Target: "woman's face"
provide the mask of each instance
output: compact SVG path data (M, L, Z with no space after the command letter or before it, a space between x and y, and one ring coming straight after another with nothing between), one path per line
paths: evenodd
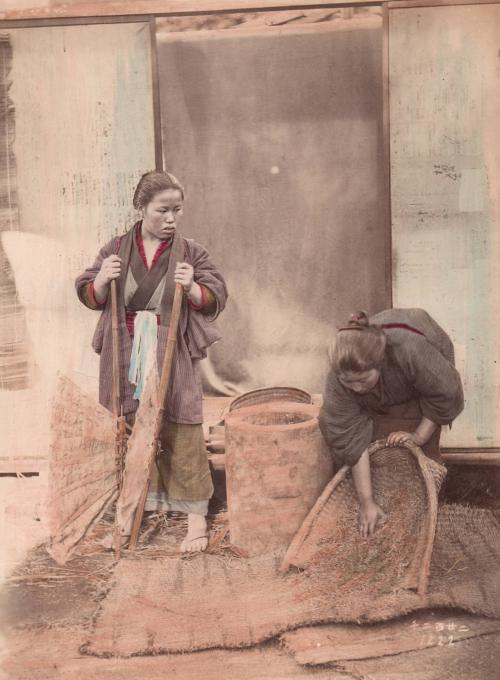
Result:
M377 369L371 369L360 373L346 372L339 374L339 380L343 386L352 391L359 394L364 394L369 392L378 383L380 376L380 371Z
M181 192L176 189L166 189L154 195L152 199L142 211L143 218L142 229L147 231L150 235L162 240L170 239L174 234L183 211L183 201Z

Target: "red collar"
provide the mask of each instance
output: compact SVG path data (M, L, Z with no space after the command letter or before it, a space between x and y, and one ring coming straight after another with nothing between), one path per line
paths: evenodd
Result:
M388 323L386 324L382 324L382 328L385 329L404 329L411 332L418 334L425 337L424 333L423 333L417 329L407 324L403 323Z
M160 243L154 255L151 263L151 267L148 267L148 265L144 247L144 244L142 234L142 224L143 223L139 222L136 227L135 235L135 239L138 250L146 269L152 268L158 260L161 255L165 250L171 246L173 238L171 238Z

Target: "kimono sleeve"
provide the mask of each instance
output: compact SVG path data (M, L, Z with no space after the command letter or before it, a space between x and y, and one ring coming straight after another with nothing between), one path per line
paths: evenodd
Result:
M79 300L87 307L94 310L103 310L105 303L97 303L93 294L93 282L100 270L103 260L113 254L117 254L120 242L120 237L115 237L101 248L92 265L86 269L83 273L79 275L75 281L75 287Z
M221 338L216 324L212 323L224 308L228 294L224 279L204 247L190 239L185 239L186 247L186 256L194 269L194 280L207 290L207 300L211 301L211 308L202 308L198 309L191 307L189 314L185 338L189 353L192 359L204 359L207 353L207 349Z
M461 378L457 370L425 337L415 336L400 349L400 356L398 360L406 373L409 382L416 393L423 416L439 425L449 425L460 413L464 407L464 398Z
M327 378L323 405L320 412L319 425L324 438L336 463L342 465L346 464L352 466L356 464L364 451L373 440L373 421L357 400L354 394L350 394L348 390L342 386L332 369Z
M207 250L199 244L191 240L187 240L187 244L192 265L194 269L194 280L207 289L209 299L212 301L213 313L206 319L210 321L215 320L220 313L224 309L228 295L226 284L222 275L212 260Z

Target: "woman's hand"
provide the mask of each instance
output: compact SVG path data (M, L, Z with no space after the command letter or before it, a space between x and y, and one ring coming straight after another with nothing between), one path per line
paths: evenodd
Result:
M383 522L386 520L387 516L381 508L372 500L367 500L360 503L359 510L359 528L361 536L365 538L374 532L378 522Z
M188 294L190 293L193 286L194 280L194 269L191 265L186 262L181 263L177 263L174 275L175 282L181 284L185 292Z
M406 442L413 444L418 446L419 445L415 439L415 433L411 433L403 431L397 431L389 434L387 438L387 447L397 447Z
M109 283L120 276L121 270L121 259L117 255L113 254L103 260L100 271L98 273L94 281L94 295L97 302L103 302L107 297Z
M110 281L119 277L121 270L121 258L117 255L113 254L103 260L100 270L95 279L95 285L108 285Z
M388 435L387 440L387 446L392 447L397 447L404 443L408 443L415 446L420 447L427 443L430 436L427 430L421 434L418 429L412 433L401 431L397 431ZM431 423L433 427L430 431L432 433L437 426Z
M181 263L177 263L174 275L174 280L182 286L190 301L196 305L201 305L203 300L203 295L201 287L194 280L194 268L189 264L185 262Z

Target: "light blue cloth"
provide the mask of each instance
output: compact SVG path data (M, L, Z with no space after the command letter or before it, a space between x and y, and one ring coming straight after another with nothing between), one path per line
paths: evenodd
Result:
M156 314L145 310L137 312L134 322L134 336L128 378L130 382L136 386L133 397L139 401L143 390L146 378L151 369L156 362L157 338L157 330L158 328Z

